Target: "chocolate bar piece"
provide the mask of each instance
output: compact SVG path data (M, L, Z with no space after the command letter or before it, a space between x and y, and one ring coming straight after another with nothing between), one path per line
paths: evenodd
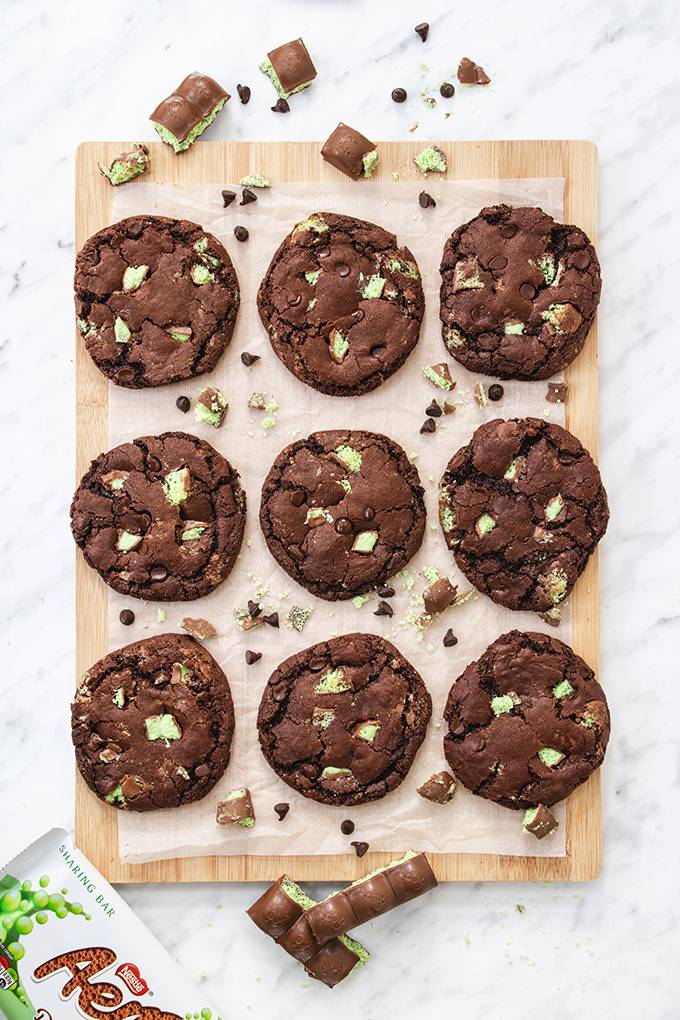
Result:
M424 591L423 595L424 607L427 614L434 615L444 612L453 602L456 596L457 591L457 587L452 585L447 577L439 579L432 584Z
M287 953L303 964L310 975L332 988L368 960L369 954L361 944L345 935L327 942L324 946L320 946L307 921L305 911L316 904L294 881L283 874L246 912L258 927L277 942Z
M453 776L448 771L443 771L435 773L428 779L417 789L417 793L422 797L434 803L443 804L448 803L454 796L456 789L456 783Z
M243 788L230 792L226 798L218 803L216 811L216 818L218 825L235 824L247 828L252 828L255 823L255 815L249 790Z
M306 911L306 916L313 934L321 946L369 920L411 900L435 887L438 883L425 854L409 851L402 857L356 881L346 889L335 893Z
M376 146L362 134L341 122L331 134L321 150L321 154L324 159L337 169L355 180L361 177L370 178L375 170L379 159Z
M145 172L150 161L148 147L142 144L135 144L132 149L117 156L108 167L99 162L98 166L102 175L106 177L113 186L125 183Z
M553 831L558 827L558 822L550 810L544 805L538 805L537 807L528 809L525 813L523 823L523 827L525 831L534 835L537 839L541 839Z
M260 68L270 79L282 99L287 99L292 95L308 87L318 74L303 40L299 38L278 47L268 53Z
M206 129L231 96L213 79L198 72L194 72L185 78L175 91L161 102L149 117L162 140L173 147L175 152L185 151Z

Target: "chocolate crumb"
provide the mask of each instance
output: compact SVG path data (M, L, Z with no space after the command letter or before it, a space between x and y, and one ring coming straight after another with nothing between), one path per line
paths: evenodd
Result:
M551 403L564 403L566 400L568 392L568 387L566 383L548 383L545 399Z

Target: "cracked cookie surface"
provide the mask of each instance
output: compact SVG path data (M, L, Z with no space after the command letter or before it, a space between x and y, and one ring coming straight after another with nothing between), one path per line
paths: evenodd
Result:
M372 634L352 633L318 643L288 658L274 671L265 688L258 713L258 726L261 749L268 763L283 781L306 797L328 804L353 805L381 798L402 783L423 740L431 714L431 698L419 674L392 644Z
M315 433L288 446L278 455L263 485L259 522L271 553L285 571L311 593L328 600L345 600L382 584L406 565L421 545L425 529L426 513L419 475L400 446L384 435L358 430L335 430Z
M485 208L475 218L457 228L445 244L441 267L440 313L443 340L450 354L469 370L497 377L529 380L547 378L572 362L582 350L599 303L601 285L600 266L594 249L585 233L575 226L558 223L538 208L517 208L501 205Z
M402 365L417 342L424 310L424 299L419 270L410 250L399 246L395 235L370 222L326 212L313 214L286 237L274 255L258 293L258 311L275 353L292 374L307 384L327 394L345 396L360 394L376 388Z
M116 384L131 388L158 386L195 377L213 369L232 338L240 299L238 280L229 255L220 242L191 221L152 216L134 216L105 228L89 238L77 256L75 274L75 301L79 332L98 369Z
M81 481L71 504L71 530L88 563L116 592L148 600L192 600L209 593L228 576L239 552L245 524L246 500L237 471L208 443L184 432L170 432L155 436L142 437L99 455Z
M449 729L444 739L444 753L456 777L473 793L511 808L528 808L539 804L550 805L565 798L600 766L604 758L610 731L610 718L605 696L590 667L564 643L541 633L512 631L494 641L477 661L471 663L451 687L444 714Z
M439 520L447 543L466 578L495 602L510 609L544 612L560 604L568 595L605 531L609 516L607 499L598 468L580 442L561 426L533 418L488 421L474 432L469 444L458 451L450 461L440 483Z
M139 811L173 807L201 799L213 788L228 766L234 726L234 710L227 678L210 654L190 637L168 633L130 644L115 651L95 663L81 679L72 708L72 735L78 767L86 782L99 798L118 808Z

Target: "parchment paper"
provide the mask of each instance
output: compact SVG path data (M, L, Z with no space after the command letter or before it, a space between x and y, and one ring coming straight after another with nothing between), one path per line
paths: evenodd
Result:
M417 199L420 183L275 184L271 191L258 191L258 203L222 209L221 185L168 186L138 181L115 190L112 220L143 212L188 218L201 224L225 244L238 270L242 299L235 336L214 374L156 390L132 391L109 386L109 445L174 428L194 432L214 444L238 470L249 501L246 535L237 565L225 583L209 596L192 603L163 604L168 619L158 623L155 605L109 593L111 648L163 631L178 631L183 616L208 618L220 634L205 644L228 674L236 708L236 731L229 770L204 801L178 809L143 814L118 813L120 857L126 863L197 854L302 854L347 852L350 848L338 825L347 816L356 823L354 838L367 841L373 850L400 851L407 849L562 857L565 852L565 809L558 807L559 830L542 842L522 832L522 814L492 804L467 792L461 785L449 805L433 805L414 791L432 772L444 768L442 712L451 682L500 634L513 628L551 631L535 614L509 612L483 597L442 614L421 639L406 618L427 583L421 573L424 566L435 566L463 591L469 588L447 549L437 519L437 485L448 460L481 422L500 416L535 415L564 423L564 408L545 403L546 383L506 383L504 399L480 409L472 398L474 382L491 379L471 375L445 355L438 318L439 264L444 241L453 229L489 204L538 205L558 219L562 219L564 179L446 182L431 176L424 186L437 200L437 209L420 210ZM356 399L324 396L293 378L275 356L257 315L256 290L278 243L297 221L321 210L350 213L391 228L416 256L425 286L426 312L419 343L405 365L376 391ZM377 595L359 609L350 602L326 603L303 590L275 564L260 533L258 515L261 484L275 456L286 444L317 429L352 427L387 433L413 455L426 491L428 522L424 544L404 576L395 578L394 618L374 617ZM263 686L279 661L317 641L354 630L378 634L393 642L421 673L433 698L433 714L427 737L405 782L382 800L350 809L329 807L307 800L284 784L267 765L258 747L256 716ZM440 419L437 434L419 435L426 405L439 394L422 375L423 365L448 360L456 382L456 413ZM207 383L220 387L230 403L225 424L219 431L179 412L174 403L180 393L194 398ZM233 787L250 788L258 821L252 830L215 824L215 803ZM232 612L257 596L282 619L279 631L265 625L244 633L237 626ZM274 429L264 430L261 413L247 411L247 399L254 390L271 394L280 405ZM302 633L286 627L287 612L294 603L314 610ZM124 606L134 608L136 625L123 628L117 616ZM238 357L243 350L261 355L261 362L246 370ZM442 635L451 626L460 640L454 648L443 648ZM569 643L571 631L567 609L556 635ZM239 223L249 227L249 242L236 242L232 228ZM249 648L264 653L257 665L246 666L243 653ZM292 809L280 823L272 805L287 800Z

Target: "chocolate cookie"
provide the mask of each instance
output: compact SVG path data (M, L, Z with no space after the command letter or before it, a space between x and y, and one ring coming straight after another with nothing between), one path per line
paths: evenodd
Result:
M546 611L563 601L584 569L588 559L605 532L609 516L607 499L598 468L580 442L562 427L534 418L503 420L497 419L479 426L468 445L460 449L449 462L440 484L440 521L447 544L454 553L458 565L470 582L496 602L510 609Z
M76 258L75 296L78 327L86 346L97 367L114 383L131 388L158 386L198 376L213 369L231 340L240 299L238 281L230 257L220 242L193 222L153 216L134 216L105 228L88 239Z
M458 779L475 794L515 809L551 804L564 799L602 764L609 736L610 720L605 695L589 666L564 643L541 633L512 631L494 641L477 661L470 664L451 687L444 714L449 730L443 741L446 758Z
M258 726L261 748L268 763L283 781L310 799L333 805L354 805L381 798L402 783L423 740L431 714L431 698L419 674L392 644L372 634L352 633L314 645L286 659L272 674L264 691L259 709Z
M372 432L335 430L315 433L286 447L276 459L264 482L259 521L271 554L290 576L317 596L331 601L348 599L381 584L406 565L419 548L424 535L426 512L418 473L399 445L385 436Z
M190 637L168 633L130 644L107 655L92 666L81 679L72 709L72 735L78 767L85 781L97 796L118 808L139 811L174 807L203 798L227 770L234 727L234 710L227 678L210 654Z
M209 443L182 432L170 432L139 438L98 456L82 479L71 504L71 524L73 535L89 563L114 590L142 599L167 601L196 599L213 590L229 575L240 549L245 524L246 498L240 484L238 472Z
M279 246L258 291L259 314L277 356L296 377L321 392L341 396L357 395L376 388L402 365L417 342L424 309L424 298L418 267L409 249L399 246L394 234L369 222L331 213L316 213L297 225Z
M483 209L475 218L455 230L446 243L440 269L442 277L440 314L444 343L454 358L470 370L502 378L535 380L547 378L573 361L584 345L599 302L601 286L600 266L594 249L585 233L575 226L558 223L538 208L517 208L501 205Z

